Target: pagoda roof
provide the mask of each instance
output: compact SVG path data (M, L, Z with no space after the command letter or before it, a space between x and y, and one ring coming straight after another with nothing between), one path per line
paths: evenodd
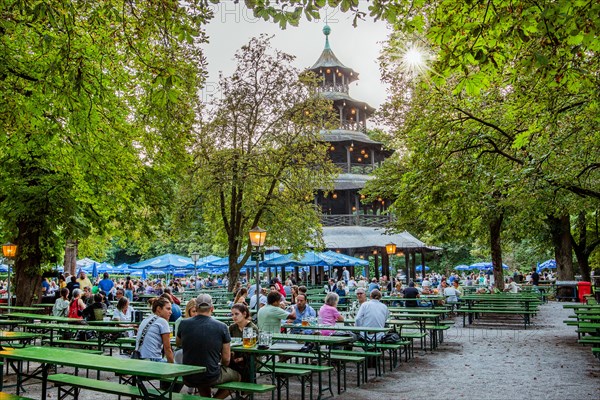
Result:
M361 248L384 247L391 242L396 244L397 250L406 251L414 251L433 252L443 250L442 248L426 244L406 231L399 233L392 233L383 228L377 228L361 226L344 226L340 227L322 227L323 239L327 248Z
M355 105L361 109L366 109L370 114L374 113L376 109L365 102L357 100L352 97L346 93L340 92L322 92L321 94L325 99L333 101L338 101L342 100Z
M336 68L341 69L345 72L349 73L349 81L351 82L358 79L358 73L351 68L344 65L336 56L331 49L329 43L328 37L332 29L327 25L324 26L323 31L326 37L325 47L321 54L319 58L311 68L308 69L313 70L318 70L322 68Z

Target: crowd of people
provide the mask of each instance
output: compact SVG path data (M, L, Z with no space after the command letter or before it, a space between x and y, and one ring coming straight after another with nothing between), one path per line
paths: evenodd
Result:
M156 295L150 302L152 312L141 321L135 334L133 329L128 335L136 337L136 347L142 358L158 362L176 362L207 367L206 373L185 377L184 382L190 391L195 389L200 395L211 396L211 388L219 383L238 380L247 380L247 357L231 349L231 338L241 338L245 329L252 329L257 337L259 332L280 333L283 320L297 326L290 331L297 334L347 335L347 332L338 332L334 326L349 316L354 318L356 327L384 327L389 315L388 306L381 301L384 295L396 297L398 301L392 301L392 306L422 307L421 296L442 294L445 302L458 302L466 286L478 286L477 292L494 293L493 275L484 273L452 274L446 277L437 273L427 274L420 282L410 281L405 285L400 275L390 279L383 275L380 279L355 278L343 267L339 279L336 272L323 286L323 293L310 300L306 286L297 285L293 275L284 282L278 277L262 282L258 289L255 283L239 281L233 289L233 299L229 305L233 322L228 326L211 317L214 310L213 298L204 292L183 306L178 295L184 291L226 285L226 280L217 277L197 279L147 280L125 277L112 280L107 272L92 282L83 271L77 276L64 276L55 281L43 280L43 289L46 295L56 294L53 315L92 320L107 318L111 308L110 319L122 321L125 326L134 327L134 309L131 302L142 294ZM542 277L534 270L524 275L518 273L506 279L505 291L517 292L520 284L537 285ZM171 347L169 322L175 322L176 351ZM300 325L308 320L319 329L301 329ZM214 395L223 399L228 393L219 389ZM258 311L253 319L250 312L258 307ZM382 333L378 333L376 338L381 339Z

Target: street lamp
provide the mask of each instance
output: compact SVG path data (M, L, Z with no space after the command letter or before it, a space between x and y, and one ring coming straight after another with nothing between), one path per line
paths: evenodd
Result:
M200 253L196 252L192 252L190 255L191 258L194 264L194 291L196 294L197 288L197 276L198 278L197 271L197 263L200 257Z
M264 245L267 233L267 231L260 228L256 226L249 231L249 237L251 245L256 249L252 252L253 256L256 260L256 293L255 291L256 299L256 311L258 312L260 305L260 281L259 274L260 250Z
M10 288L11 290L10 280L11 266L14 262L14 258L16 257L17 249L17 245L13 244L9 242L2 246L4 256L6 260L8 266L7 287L7 293L8 295L7 304L10 308L11 304L11 295Z
M392 261L392 255L396 254L397 245L392 242L388 243L385 247L386 248L386 252L388 256L388 266L390 278L391 281L391 275L392 273L391 269L392 265L391 259Z

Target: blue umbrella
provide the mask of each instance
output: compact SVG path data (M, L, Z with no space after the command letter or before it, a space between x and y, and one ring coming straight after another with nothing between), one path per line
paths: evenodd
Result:
M479 262L471 265L472 269L486 270L494 268L492 262ZM502 268L505 269L509 269L509 268L506 264L502 264Z
M422 271L423 266L421 265L417 265L415 269L415 271L420 272ZM427 266L425 266L425 271L429 271L431 269Z
M92 277L96 278L98 275L97 265L96 262L94 262L92 268L92 272L91 270Z
M336 257L344 260L347 262L347 266L364 266L369 265L369 262L366 260L335 252L330 250L322 253L321 254L325 256ZM337 265L340 266L345 266L343 265Z
M557 268L556 261L553 259L551 259L544 262L539 265L538 270L549 269L555 269Z
M163 255L146 260L130 265L129 268L134 269L139 269L150 268L154 269L179 268L184 268L193 267L193 262L190 258L183 256L171 254L165 254Z
M467 265L459 265L453 268L456 270L459 271L467 271L473 269L473 268Z

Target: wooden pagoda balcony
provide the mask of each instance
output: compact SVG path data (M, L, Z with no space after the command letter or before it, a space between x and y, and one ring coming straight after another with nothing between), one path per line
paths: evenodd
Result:
M394 220L391 215L375 215L353 214L348 215L321 215L321 223L325 226L355 226L378 227L384 227Z
M331 84L324 84L316 89L320 92L329 92L348 93L349 91L349 86L346 84L342 84L336 83L335 85Z
M347 163L334 163L341 171L341 173L345 173L363 175L369 175L380 165L376 164L372 164L368 161L363 163L350 163L350 165Z

